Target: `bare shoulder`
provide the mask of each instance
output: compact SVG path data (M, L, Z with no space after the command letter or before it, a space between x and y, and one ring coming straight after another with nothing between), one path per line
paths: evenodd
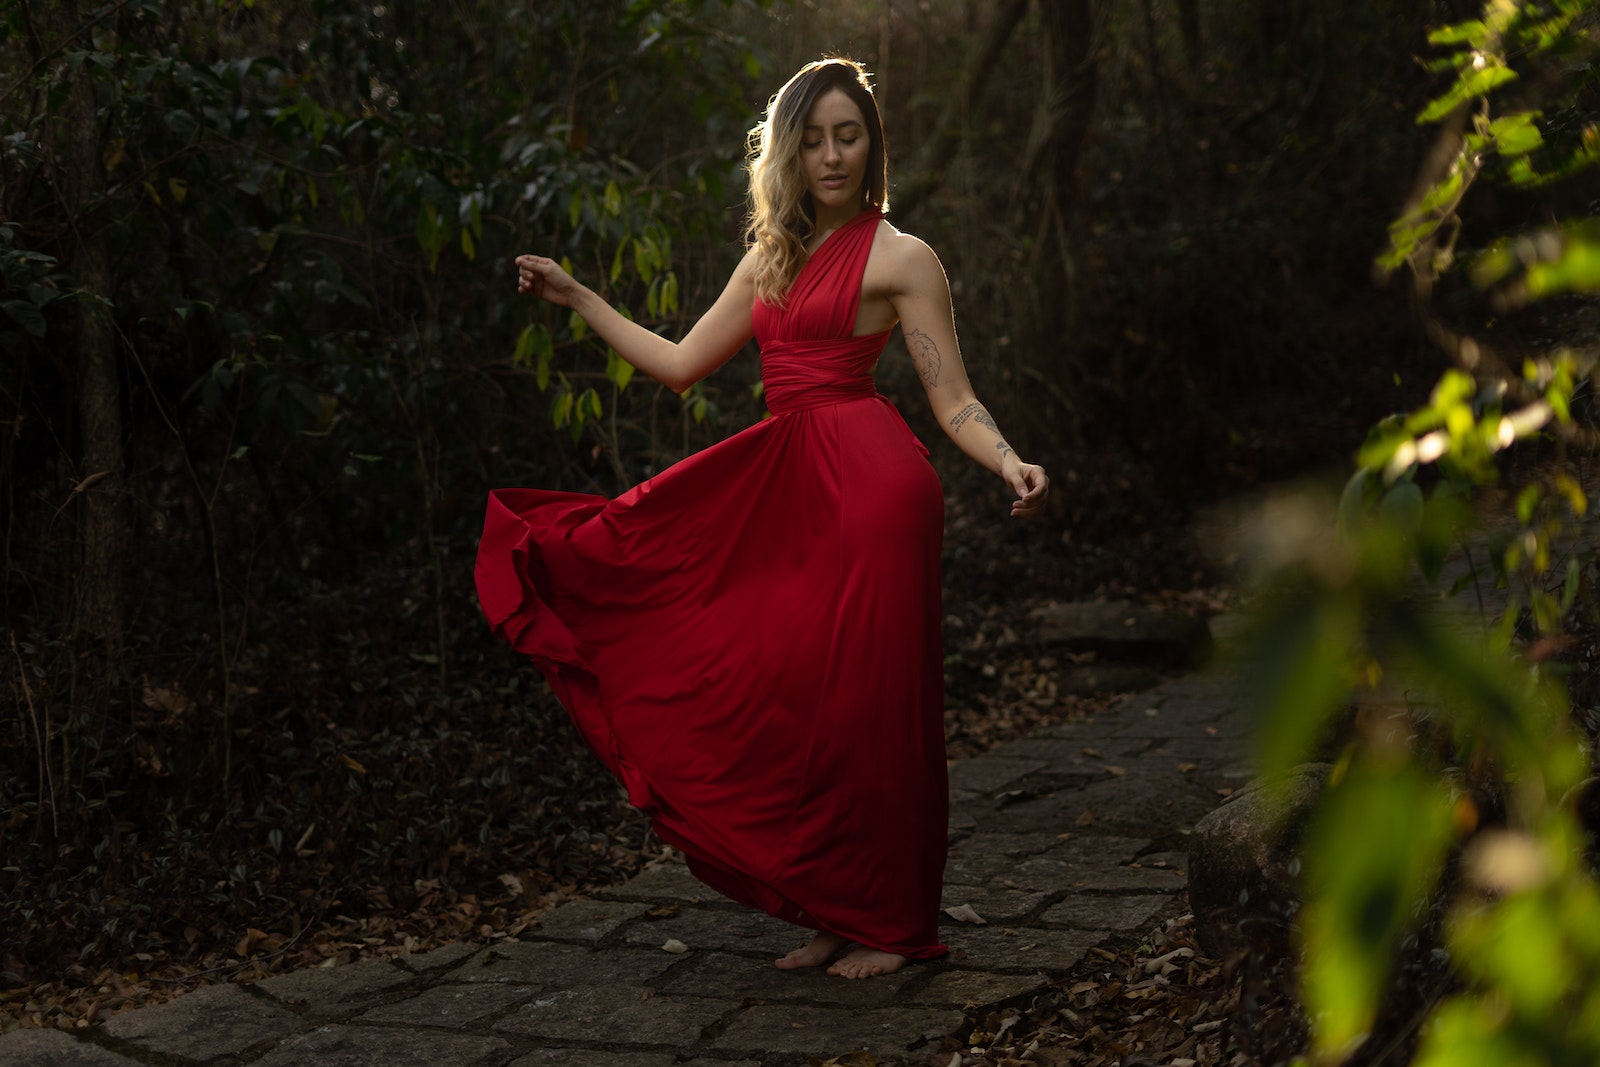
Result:
M757 250L753 247L747 248L734 268L725 287L725 292L735 294L742 300L754 292L755 265L757 258Z
M896 293L915 292L948 288L943 268L934 250L925 242L916 236L899 230L885 220L880 222L873 249L874 256L881 264L883 278L889 283L885 287Z
M755 265L757 258L757 248L753 245L746 248L731 276L731 280L748 282L753 278Z

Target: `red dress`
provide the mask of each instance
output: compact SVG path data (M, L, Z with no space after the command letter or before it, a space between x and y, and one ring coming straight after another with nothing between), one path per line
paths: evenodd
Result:
M514 488L491 492L475 575L482 606L493 629L538 666L588 742L700 879L727 896L803 926L834 932L868 947L923 958L942 955L936 925L946 851L947 783L944 741L939 567L943 494L922 446L870 378L890 332L853 338L861 282L880 214L867 210L831 234L809 258L780 310L757 301L752 314L771 417L691 457L615 498Z

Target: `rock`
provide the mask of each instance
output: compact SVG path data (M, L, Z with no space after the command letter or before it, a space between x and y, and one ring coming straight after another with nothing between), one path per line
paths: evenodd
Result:
M1221 960L1249 947L1270 956L1290 951L1289 921L1298 910L1298 841L1308 813L1325 785L1330 764L1303 764L1279 782L1252 781L1195 824L1188 855L1189 896L1199 942L1206 953Z
M1136 664L1102 663L1069 669L1057 675L1059 692L1077 696L1090 696L1105 693L1131 693L1150 689L1162 681L1162 674L1153 668Z
M1143 662L1157 662L1173 666L1193 666L1209 653L1211 641L1209 628L1201 619L1127 601L1053 603L1030 612L1031 639L1040 644L1059 647L1072 651L1095 651L1116 659L1137 659Z

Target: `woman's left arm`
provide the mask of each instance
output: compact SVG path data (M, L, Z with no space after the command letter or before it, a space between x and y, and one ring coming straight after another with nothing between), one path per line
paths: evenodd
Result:
M906 347L919 373L934 414L946 434L969 456L1001 477L1018 494L1010 513L1015 517L1034 517L1042 512L1050 481L1041 466L1023 462L1006 440L991 415L975 395L961 359L955 333L952 302L948 281L935 253L924 242L903 233L895 236L894 288L889 297L900 320Z

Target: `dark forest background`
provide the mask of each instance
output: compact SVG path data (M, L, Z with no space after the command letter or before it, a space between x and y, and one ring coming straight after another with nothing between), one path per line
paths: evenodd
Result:
M933 448L948 493L947 622L973 650L1042 599L1194 596L1227 578L1188 531L1203 509L1306 471L1344 467L1370 424L1425 397L1446 360L1427 340L1405 287L1376 285L1371 264L1432 140L1412 119L1437 86L1419 61L1428 28L1473 14L1466 0L879 0L858 4L740 0L460 0L456 4L27 0L0 13L0 532L5 560L0 779L0 985L21 987L118 966L150 972L278 955L303 962L329 943L398 944L503 931L553 898L630 871L652 845L531 669L488 638L470 571L487 488L533 485L612 493L761 417L756 359L747 355L680 397L634 374L565 314L517 297L511 256L533 249L559 256L638 320L675 335L714 297L739 255L744 139L769 96L798 65L828 51L855 56L875 71L890 142L892 221L932 243L951 275L964 354L978 389L1021 452L1053 473L1051 515L1028 527L1006 523L1003 488L942 443L906 360L886 357L879 384ZM950 659L952 741L1024 698L971 654ZM1540 206L1483 191L1475 218L1498 225ZM1442 292L1442 305L1483 332L1502 328L1470 294Z

